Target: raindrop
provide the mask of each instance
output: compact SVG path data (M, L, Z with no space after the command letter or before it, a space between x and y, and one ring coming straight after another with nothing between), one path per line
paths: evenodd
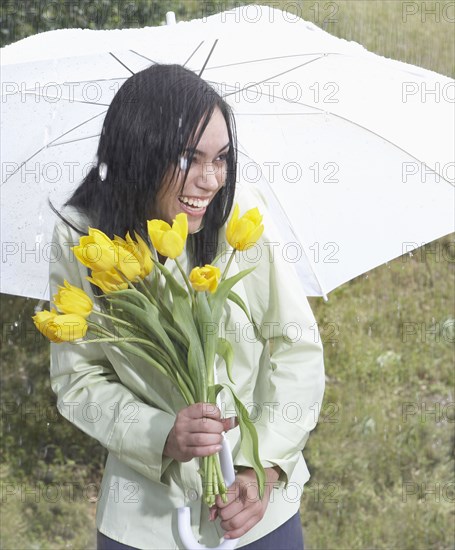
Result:
M101 181L105 181L107 176L108 168L107 164L103 162L99 164L99 176L101 180Z
M186 171L186 170L188 166L188 161L185 157L181 156L179 160L179 164L181 172L182 171Z

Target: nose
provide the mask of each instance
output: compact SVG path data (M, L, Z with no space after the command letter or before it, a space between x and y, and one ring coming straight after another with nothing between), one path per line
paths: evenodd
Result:
M212 162L205 162L202 164L202 168L200 176L198 179L197 185L202 188L212 191L217 190L223 183L224 179L224 175L222 169L218 166Z

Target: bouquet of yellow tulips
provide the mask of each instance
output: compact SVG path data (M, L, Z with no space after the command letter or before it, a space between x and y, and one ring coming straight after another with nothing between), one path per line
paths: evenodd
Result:
M237 204L227 226L226 239L233 248L223 274L214 264L195 268L187 275L178 260L184 249L188 233L187 214L177 214L172 227L166 222L154 219L146 222L152 248L136 232L134 241L128 233L124 239L117 236L112 240L99 230L90 228L88 235L80 238L80 244L72 248L77 259L91 270L91 276L86 278L104 292L99 299L105 304L105 308L94 308L93 302L85 292L66 281L52 300L57 309L38 312L33 318L36 327L54 343L71 342L77 344L111 342L125 351L138 356L171 380L178 389L188 405L199 402L216 404L216 396L224 387L232 394L239 422L242 448L255 470L262 498L266 475L259 459L257 433L245 408L230 385L216 384L214 378L215 361L217 353L224 360L230 382L234 384L232 368L234 353L230 342L219 335L219 325L226 300L230 299L242 309L250 320L250 314L244 302L231 288L255 268L249 268L227 279L227 273L237 250L245 250L253 245L263 232L262 217L255 207L239 218L239 208ZM213 506L217 493L226 499L226 489L218 454L204 457L199 471L203 479L204 493L203 497L208 506ZM156 257L156 252L175 261L184 281L183 286ZM108 319L109 328L92 319L97 316ZM87 333L95 335L96 339L86 339Z

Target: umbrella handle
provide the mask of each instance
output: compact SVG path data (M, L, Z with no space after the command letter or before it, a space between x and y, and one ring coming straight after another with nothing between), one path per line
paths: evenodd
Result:
M178 508L178 529L180 537L184 547L188 550L205 550L207 547L197 542L191 527L190 512L190 508L185 506ZM226 539L219 545L213 548L216 550L233 550L238 542L238 539Z
M178 529L180 537L184 547L188 550L200 550L208 548L197 542L194 536L191 526L190 511L190 507L180 507L178 510ZM228 488L235 481L235 473L233 463L232 455L229 442L223 433L222 449L219 453L221 469ZM236 546L239 539L225 539L220 545L214 548L217 550L233 550Z
M235 479L235 473L232 455L229 442L225 435L223 431L223 439L221 443L222 448L219 453L220 462L221 470L227 487L229 487L234 483Z

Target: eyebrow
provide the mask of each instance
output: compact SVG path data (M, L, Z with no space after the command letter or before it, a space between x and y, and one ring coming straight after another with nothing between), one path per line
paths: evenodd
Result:
M187 148L186 147L185 152L195 155L205 156L204 155L204 153L200 150L196 148ZM230 147L230 143L228 143L220 149L216 154L218 154Z

